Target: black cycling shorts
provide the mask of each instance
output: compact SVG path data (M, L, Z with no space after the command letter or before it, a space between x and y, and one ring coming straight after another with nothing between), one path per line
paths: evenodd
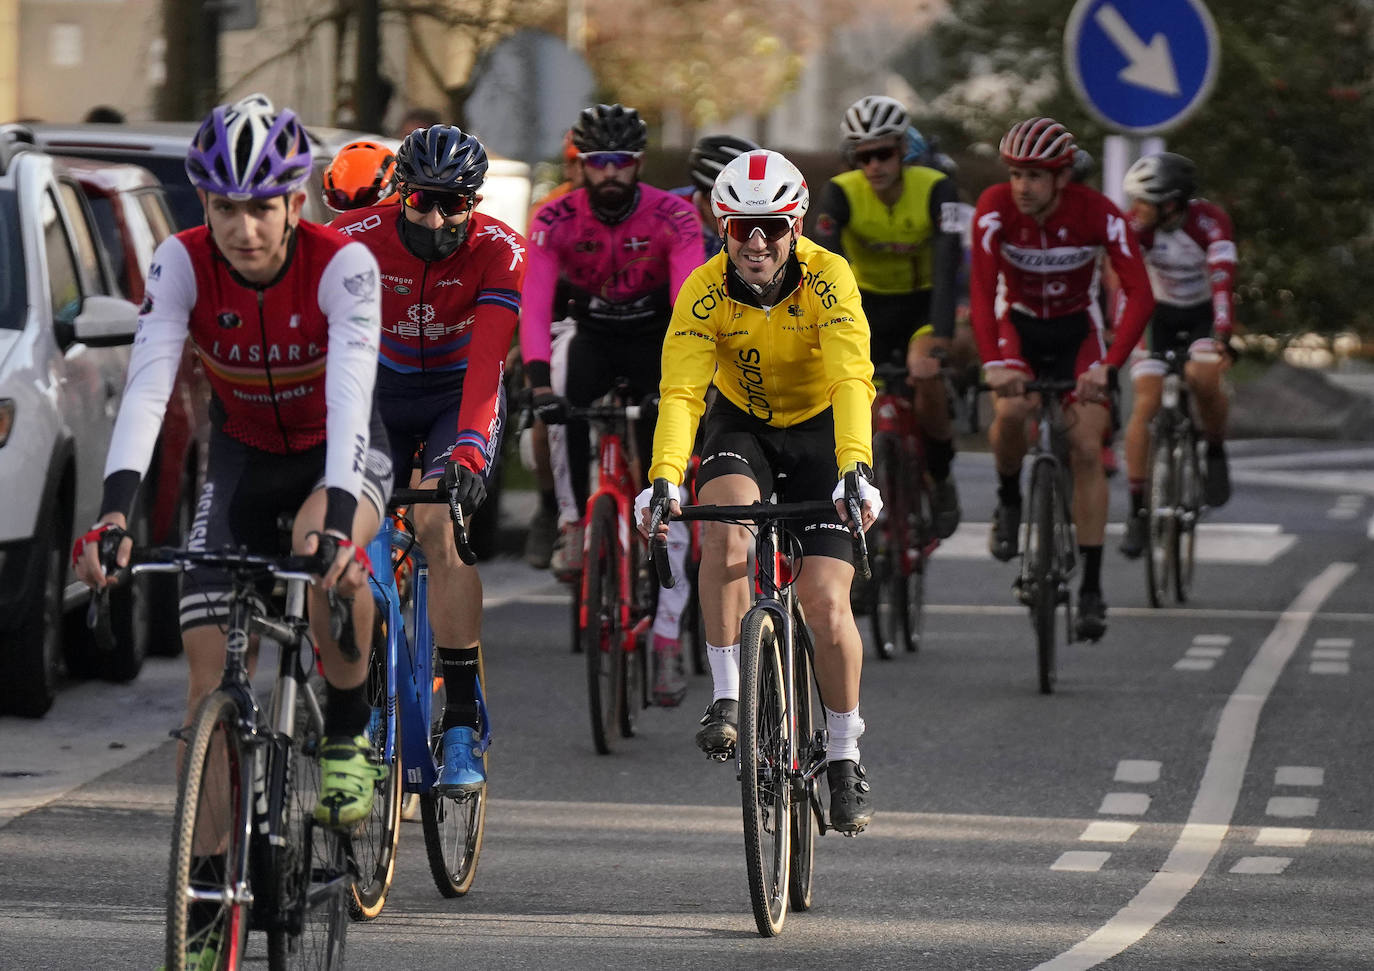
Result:
M1008 315L1018 334L1021 347L1021 358L1031 369L1036 379L1072 381L1101 358L1103 351L1100 338L1087 311L1083 311L1047 319L1035 317L1013 309Z
M192 551L245 547L248 551L270 556L290 551L290 532L282 528L313 492L324 487L326 444L322 443L307 451L283 455L265 452L235 440L215 427L211 432L206 480L198 500L186 547ZM183 632L202 625L224 625L228 619L229 576L222 571L197 568L184 573L179 618ZM361 497L372 504L380 516L384 515L392 481L392 469L384 428L374 408ZM270 591L270 582L262 592L264 598Z
M1205 302L1189 307L1182 307L1156 303L1149 327L1149 347L1152 355L1161 356L1170 349L1184 355L1194 342L1211 336L1213 331L1213 314L1211 302Z
M703 421L705 443L697 478L697 489L714 478L729 474L746 474L758 484L761 497L769 498L776 488L780 502L830 501L837 482L833 416L830 408L797 425L781 429L746 413L721 395ZM824 555L853 564L852 536L833 507L829 516L800 522L800 538L803 556Z
M423 446L421 482L430 482L441 476L460 429L459 418L465 370L402 374L379 365L375 395L376 407L385 427L392 464L397 480L408 486L416 452ZM506 390L503 382L499 387L497 421L487 449L487 460L481 475L483 481L489 483L499 457L507 416Z
M904 294L879 294L861 291L861 304L870 329L870 356L875 365L895 362L905 364L909 342L915 333L929 322L931 290L919 290Z

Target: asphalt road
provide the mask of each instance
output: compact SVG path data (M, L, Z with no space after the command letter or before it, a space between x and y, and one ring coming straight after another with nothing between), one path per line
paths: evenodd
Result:
M580 657L569 653L566 597L557 585L513 560L488 569L486 634L489 693L496 730L486 842L472 893L444 901L430 884L419 825L404 825L395 887L383 917L349 931L350 967L701 968L1131 969L1369 969L1374 948L1368 902L1374 851L1374 774L1365 755L1374 743L1371 582L1374 578L1374 450L1244 442L1233 451L1237 496L1206 520L1193 603L1156 611L1146 605L1142 567L1108 550L1104 574L1111 626L1103 643L1064 649L1056 695L1038 695L1029 622L1009 596L1013 567L992 562L983 550L993 485L986 455L963 455L957 463L967 526L938 553L929 581L926 641L919 655L865 663L863 757L873 783L878 816L861 838L819 840L815 909L790 916L780 939L760 939L750 915L734 772L702 757L690 742L710 684L697 677L682 708L645 711L639 735L605 758L592 751ZM133 685L75 684L43 722L0 718L0 969L152 968L159 963L166 859L174 792L170 741L183 702L181 661L153 661ZM1118 522L1125 492L1118 481L1112 497Z

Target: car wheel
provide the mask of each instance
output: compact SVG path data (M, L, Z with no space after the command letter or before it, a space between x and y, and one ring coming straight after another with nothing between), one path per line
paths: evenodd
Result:
M33 565L29 594L21 600L15 625L11 630L8 669L0 683L0 700L6 710L24 717L41 717L51 708L64 672L62 643L63 599L70 531L64 515L55 515L50 503L45 505L40 514L33 542Z

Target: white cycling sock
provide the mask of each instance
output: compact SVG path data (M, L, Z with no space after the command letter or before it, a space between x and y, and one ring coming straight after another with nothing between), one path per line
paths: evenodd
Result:
M718 647L707 643L707 652L713 680L713 701L724 699L739 700L739 662L740 644L735 644L723 647Z
M653 630L655 636L678 641L681 633L681 617L690 594L690 585L686 576L686 563L689 545L689 536L686 523L681 521L670 522L667 546L669 561L673 575L679 579L673 588L660 589Z
M858 763L860 758L858 742L866 727L857 707L849 712L837 712L825 707L828 736L827 757L829 761L851 760Z

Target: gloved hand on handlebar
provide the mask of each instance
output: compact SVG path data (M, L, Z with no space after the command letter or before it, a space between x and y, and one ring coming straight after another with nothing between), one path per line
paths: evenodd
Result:
M653 512L660 509L666 512L677 512L680 508L680 487L663 478L654 479L653 484L639 493L635 501L635 517L639 530L648 539ZM666 541L667 535L667 523L662 521L667 515L660 517L661 526L660 533Z
M482 504L486 497L486 487L481 475L456 461L450 460L445 466L442 482L442 488L446 494L453 494L466 514L470 515Z
M879 490L872 483L872 469L864 463L856 463L854 467L846 471L832 493L832 499L836 504L842 522L849 523L849 517L845 500L850 498L855 499L861 504L862 528L866 531L878 517L883 508L883 501Z
M563 424L568 420L568 413L569 403L566 398L551 391L537 391L533 398L532 409L536 416L546 425Z

